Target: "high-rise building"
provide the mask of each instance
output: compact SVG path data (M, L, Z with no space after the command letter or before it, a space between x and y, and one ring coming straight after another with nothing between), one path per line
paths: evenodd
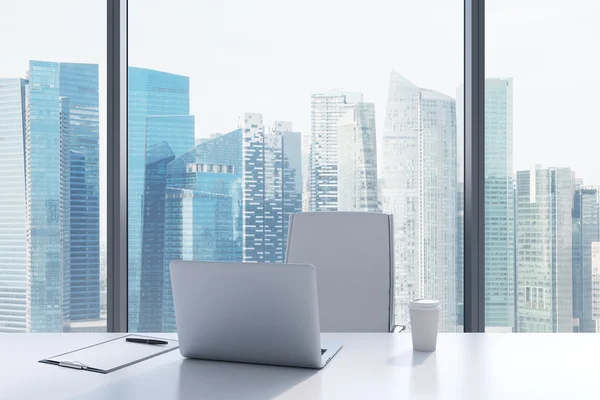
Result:
M0 332L26 332L26 308L27 274L26 251L27 237L25 179L25 154L24 145L25 123L25 87L28 81L18 79L0 79L0 146L2 150L0 160L0 186L1 190L0 201Z
M242 130L238 129L227 134L217 136L199 144L170 163L167 170L166 220L164 241L165 257L164 264L162 330L171 332L176 329L168 264L170 260L242 261Z
M337 135L338 143L337 147L338 157L337 169L338 191L338 211L356 211L375 212L379 211L378 197L377 156L375 122L375 108L373 103L366 103L360 102L350 107L338 120Z
M362 93L352 93L339 90L333 90L328 92L311 95L311 134L309 163L310 211L337 211L338 207L337 201L338 183L337 178L338 148L338 123L340 118L354 105L362 101Z
M146 152L145 178L144 189L142 223L142 252L141 285L139 308L139 322L138 329L142 332L162 332L163 291L165 239L165 206L167 187L167 165L174 160L174 153L166 142L161 142L156 144L149 146Z
M26 209L28 234L27 261L28 284L27 329L33 332L68 330L70 321L98 320L100 311L99 272L99 124L98 65L30 61L28 74L25 145L26 173Z
M497 79L487 78L485 82L485 239L485 331L507 331L511 333L514 329L514 292L515 288L514 275L514 223L513 158L513 86L512 79Z
M595 328L595 333L600 333L600 242L593 242L591 245L591 261L592 283L592 317L594 322Z
M174 157L178 157L194 146L194 119L189 113L189 77L141 68L130 67L128 81L128 319L129 330L138 331L141 294L143 239L143 216L146 169L147 150L158 143L165 142L173 153ZM151 264L143 266L151 269L162 268L162 260L158 257L151 260Z
M408 303L410 299L422 297L440 299L442 310L439 327L441 331L454 331L456 323L456 201L457 191L456 112L454 99L442 94L418 87L393 70L390 80L383 138L382 188L383 211L394 215L395 252L396 268L395 277L396 323L409 322Z
M301 133L293 131L292 123L285 121L275 121L265 138L265 196L266 202L265 234L266 238L265 255L265 262L284 262L285 258L287 242L287 235L290 215L302 211L302 146Z
M553 168L543 169L538 166L533 171L517 171L517 212L516 216L517 266L517 332L573 332L572 269L572 224L573 190L571 169L567 168Z
M572 217L572 281L574 332L596 332L596 327L592 315L592 243L600 241L600 228L598 194L597 187L575 187Z
M284 262L287 230L287 222L291 213L300 212L302 205L301 184L302 180L300 164L301 156L301 144L300 133L293 132L291 122L276 122L271 132L265 132L261 114L246 113L244 120L242 145L243 169L243 179L242 183L243 193L243 260L253 262Z

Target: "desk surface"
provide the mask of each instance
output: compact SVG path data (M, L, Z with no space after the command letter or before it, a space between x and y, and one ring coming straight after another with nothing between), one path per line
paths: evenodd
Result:
M410 334L324 334L329 338L343 343L344 347L324 370L318 371L311 370L183 359L177 350L106 375L68 369L37 363L39 359L119 336L119 334L0 334L0 399L84 399L88 400L111 399L265 399L270 398L293 399L576 399L598 398L600 391L600 335L586 334L443 334L439 336L437 353L418 353L412 351Z

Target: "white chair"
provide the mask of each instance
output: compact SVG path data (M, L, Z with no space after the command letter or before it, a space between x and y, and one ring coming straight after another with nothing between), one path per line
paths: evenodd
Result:
M394 273L393 216L388 214L359 212L311 212L291 215L289 225L286 263L306 263L314 265L317 271L318 298L320 319L321 332L394 332L394 309L393 305Z

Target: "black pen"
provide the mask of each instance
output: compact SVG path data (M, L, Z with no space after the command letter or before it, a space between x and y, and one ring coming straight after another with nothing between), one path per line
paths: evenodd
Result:
M169 343L166 341L154 339L131 338L126 338L126 342L138 343L154 345L165 345Z

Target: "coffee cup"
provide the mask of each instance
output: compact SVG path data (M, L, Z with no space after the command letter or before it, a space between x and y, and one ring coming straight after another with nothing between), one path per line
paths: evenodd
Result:
M439 316L441 307L438 300L419 299L409 301L409 308L413 347L414 351L431 352L436 350L437 337Z

